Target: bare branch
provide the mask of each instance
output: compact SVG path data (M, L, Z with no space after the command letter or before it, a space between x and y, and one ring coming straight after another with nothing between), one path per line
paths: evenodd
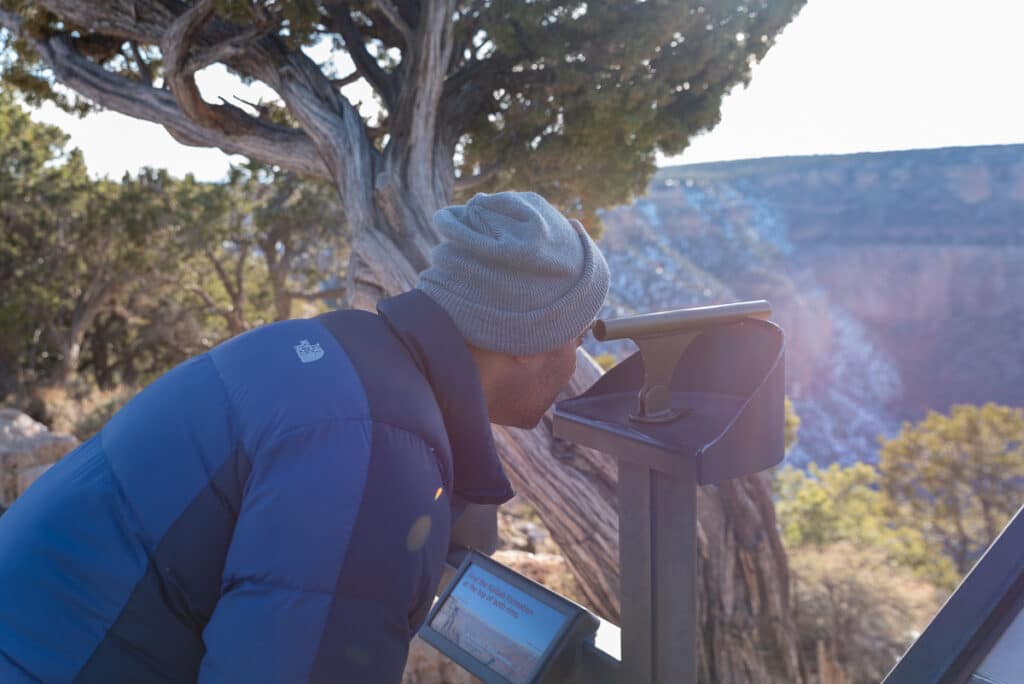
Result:
M321 299L338 299L343 298L348 289L344 286L340 286L333 288L310 292L306 292L290 291L287 293L289 297L306 301L315 301Z
M329 30L339 33L345 42L346 47L357 69L367 81L380 95L389 111L393 111L397 95L394 77L380 68L375 58L367 51L363 35L352 19L348 2L334 0L323 3L327 13L326 23Z
M148 86L140 82L111 73L75 51L66 37L57 35L41 41L25 33L21 18L15 14L0 10L0 24L32 45L60 82L103 107L137 118L163 125L175 139L187 145L219 148L229 154L240 154L253 159L275 164L303 175L333 180L312 141L300 131L249 117L250 123L246 129L229 134L201 125L184 114L169 91Z
M331 79L331 84L340 89L363 78L362 73L357 69L356 71L342 78Z
M268 14L257 22L228 39L198 52L188 59L185 72L194 73L212 64L220 62L226 62L242 57L258 42L275 31L281 23Z
M237 302L240 292L236 291L234 284L231 279L214 253L209 249L205 249L204 254L213 266L222 285L233 303Z
M244 279L245 273L244 269L249 251L252 245L248 242L244 242L237 257L235 267L235 284L236 290L239 300L243 297L245 292ZM236 302L236 309L239 308Z
M302 128L301 132L248 116L242 109L217 106L218 126L189 118L173 94L109 72L77 52L64 35L38 40L24 35L58 76L57 80L100 105L132 116L160 123L181 143L199 146L214 146L305 175L327 179L342 192L350 225L371 227L379 222L373 185L365 182L367 178L376 178L382 158L372 143L365 123L352 103L339 94L319 66L299 50L288 49L276 36L265 36L243 55L229 59L228 66L246 76L261 80L277 92ZM91 3L68 0L39 0L62 18L79 17L83 27L108 35L116 35L145 44L166 44L166 28L175 24L183 8L192 15L178 26L182 36L191 35L190 43L200 50L238 35L238 27L212 16L197 34L192 32L190 22L199 23L208 4L203 2L198 10L171 0L131 0L135 9L121 2L99 14ZM346 1L330 0L324 6L333 6L334 14L325 14L325 22L341 25L356 65L389 106L396 102L396 76L384 72L368 52L362 31L356 26ZM354 230L353 249L362 248L374 264L389 264L377 274L388 291L398 291L415 282L416 267L390 256L394 249L420 251L419 245L406 245L374 230ZM179 75L188 68L182 61L189 47L179 46L176 61ZM177 92L186 100L190 89L187 84ZM229 118L238 123L234 130L222 124ZM194 102L197 107L214 108L204 102Z
M131 45L132 53L138 69L140 77L145 85L152 86L153 82L152 71L142 55L137 42L131 40Z
M194 70L188 62L189 51L205 23L214 15L214 0L199 0L194 5L179 16L172 24L161 41L164 63L165 80L185 115L198 122L226 133L236 130L243 122L231 110L242 111L230 105L211 106L202 99L194 79Z
M457 192L463 192L471 190L477 187L486 181L492 179L501 169L501 164L493 164L484 169L479 173L473 176L457 178L454 184L454 190Z
M12 33L21 36L23 20L19 15L0 9L0 25L6 28Z
M229 315L229 311L218 306L204 290L196 286L189 286L187 291L199 297L208 308L218 315L225 317Z
M386 154L399 156L392 159L393 168L417 170L408 174L408 189L414 197L443 196L435 184L435 170L451 164L451 151L437 144L440 123L439 119L447 69L453 45L453 27L451 19L454 9L454 0L436 0L422 4L414 43L402 63L402 85L394 115L388 119L391 138ZM381 173L375 180L378 202L393 226L413 225L431 226L430 218L420 206L402 201L401 194L390 193L394 201L383 201L392 179ZM427 234L429 239L435 240L440 236Z
M127 307L116 303L109 307L109 312L122 318L127 323L131 325L142 325L148 322L148 320L131 311Z
M96 3L84 2L80 0L41 0L37 3L66 22L86 29L90 32L143 44L157 44L163 34L175 19L174 6L181 7L180 3L166 3L159 0L137 0L101 3L102 11L97 11Z
M379 10L386 16L388 20L401 34L407 47L411 48L414 43L414 36L413 31L409 25L401 15L397 7L389 0L375 0L374 3Z

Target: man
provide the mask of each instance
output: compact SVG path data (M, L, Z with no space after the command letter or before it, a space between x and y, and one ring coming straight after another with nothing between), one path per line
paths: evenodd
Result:
M453 519L466 504L501 504L513 495L498 459L488 423L534 427L574 371L576 349L607 294L609 276L605 260L578 222L569 222L536 193L498 193L439 211L433 219L444 239L414 290L381 302L377 314L338 310L313 319L281 322L244 334L182 364L146 388L92 438L53 467L0 519L0 682L398 682L410 640L425 619L441 575Z

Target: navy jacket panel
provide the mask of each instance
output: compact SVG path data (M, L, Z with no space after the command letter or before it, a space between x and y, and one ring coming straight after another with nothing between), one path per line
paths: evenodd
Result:
M447 313L426 294L416 289L382 301L377 305L381 316L405 345L432 389L436 403L442 414L455 473L454 493L463 500L480 504L501 504L515 495L498 457L490 425L488 412L476 366L465 342Z
M450 472L451 462L449 439L443 419L430 385L405 347L381 317L368 312L355 310L341 310L323 314L318 319L350 360L365 394L368 417L378 424L389 425L418 434L437 452L440 467Z
M432 603L448 547L450 527L450 495L442 488L434 457L417 437L377 424L374 428L374 458L369 469L360 516L350 541L312 673L311 682L333 682L341 672L343 681L364 682L399 682L405 663L409 640L420 627ZM381 581L380 568L388 568L393 577L389 582Z
M256 459L224 567L221 599L202 635L207 649L202 665L200 681L307 681L335 586L360 505L371 455L370 422L365 419L331 421L295 429L277 438Z

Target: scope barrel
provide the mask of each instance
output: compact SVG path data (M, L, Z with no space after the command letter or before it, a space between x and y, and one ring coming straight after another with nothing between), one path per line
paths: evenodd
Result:
M772 313L771 305L765 300L756 300L727 304L698 307L632 316L608 320L597 320L592 329L594 337L600 341L606 341L625 338L648 337L730 323L749 317L767 319Z

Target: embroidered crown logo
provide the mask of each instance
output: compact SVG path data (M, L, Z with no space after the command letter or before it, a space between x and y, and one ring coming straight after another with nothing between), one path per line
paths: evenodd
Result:
M302 363L309 363L314 362L320 359L324 356L324 351L319 343L312 344L307 340L302 340L299 344L294 347L297 354Z

